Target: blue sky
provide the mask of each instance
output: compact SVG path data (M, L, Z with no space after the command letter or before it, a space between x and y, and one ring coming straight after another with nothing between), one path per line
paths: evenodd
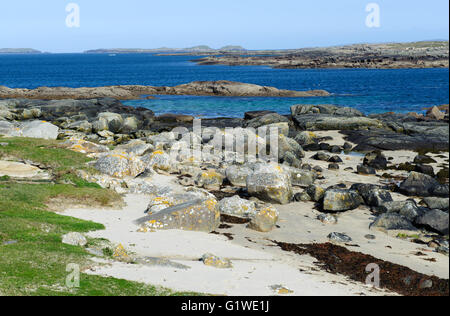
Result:
M426 40L431 39L448 39L449 5L447 0L433 0L429 1L413 0L280 0L276 1L262 0L229 0L225 1L203 0L130 0L125 1L103 0L41 0L37 1L25 0L1 0L0 5L0 47L30 47L45 51L58 52L75 52L97 48L131 48L188 47L203 44L213 47L219 47L230 44L241 45L250 49L293 48L334 45L355 43ZM365 9L367 4L373 2L380 5L381 28L368 28L365 24L367 13ZM80 10L80 28L67 28L65 22L67 14L64 7L71 2L79 4Z

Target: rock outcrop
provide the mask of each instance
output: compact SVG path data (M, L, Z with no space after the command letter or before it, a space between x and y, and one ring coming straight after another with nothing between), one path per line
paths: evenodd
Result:
M133 85L98 87L66 88L68 87L42 87L34 89L11 89L0 85L0 98L13 98L36 99L52 100L69 99L78 99L111 98L118 100L124 100L139 99L144 95L187 95L210 96L227 96L280 97L298 97L327 96L330 94L323 90L302 91L286 90L281 90L273 87L261 86L252 84L228 81L197 81L172 87L164 86L159 87L147 86Z

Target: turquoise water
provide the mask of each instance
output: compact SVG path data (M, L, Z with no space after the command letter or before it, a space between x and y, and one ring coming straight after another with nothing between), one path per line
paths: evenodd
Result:
M145 100L125 101L126 104L148 107L158 114L170 112L210 117L224 116L231 117L242 117L244 112L252 110L273 110L284 114L289 113L290 106L297 104L314 104L327 103L354 107L368 114L390 111L399 112L420 111L425 107L449 103L449 69L406 69L396 70L342 69L272 69L267 67L241 66L199 66L189 61L197 57L187 56L156 56L149 54L128 54L112 56L105 54L43 54L41 55L0 55L0 85L16 88L35 88L41 86L65 86L74 87L136 84L145 85L176 85L198 80L230 80L272 86L282 89L300 90L323 89L333 93L331 97L301 98L241 98L178 96L159 96L154 100Z

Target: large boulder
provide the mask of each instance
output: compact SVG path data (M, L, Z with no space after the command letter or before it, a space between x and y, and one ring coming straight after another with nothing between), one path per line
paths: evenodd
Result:
M265 115L256 117L244 123L245 127L255 128L256 129L260 127L265 126L276 123L284 122L288 122L289 121L287 118L276 113L270 113Z
M389 191L383 189L376 185L359 183L352 185L351 189L357 191L361 196L363 198L366 205L376 207L383 205L384 203L393 201L392 197Z
M423 215L427 210L423 208L417 206L414 200L408 200L404 201L396 201L386 202L382 204L379 208L380 211L384 213L398 214L406 218L412 222L419 216Z
M170 155L161 150L158 150L153 152L142 157L141 159L145 164L147 168L152 168L157 171L164 171L166 172L170 170L173 166L173 160Z
M202 171L198 173L195 179L195 184L200 187L211 190L219 190L222 185L224 178L224 176L220 173L214 170L208 170L206 171Z
M438 181L431 177L431 176L415 172L411 172L408 178L401 183L399 188L400 192L408 196L417 196L426 197L432 195L433 189L439 185Z
M312 185L315 181L317 177L317 174L313 171L305 170L292 167L285 166L283 165L282 167L285 172L289 174L291 181L292 185L304 187Z
M438 209L434 209L427 212L415 220L415 224L421 227L424 227L430 230L435 231L441 234L445 235L449 235L449 214Z
M124 119L122 130L123 133L133 133L138 131L139 127L139 123L138 119L134 116L131 116Z
M323 198L325 194L325 190L321 186L315 185L311 185L306 188L306 192L313 201L318 202Z
M249 194L267 202L285 204L291 202L293 195L290 176L278 165L266 164L262 164L257 166L253 172L247 177L246 184L247 190Z
M363 162L363 165L377 169L385 170L387 168L387 164L388 162L385 156L379 151L375 151L365 155Z
M122 130L124 122L123 118L120 114L116 113L106 112L102 112L104 113L99 113L98 117L99 121L106 121L107 127L108 125L108 130L114 133L118 133Z
M426 116L429 118L437 120L443 120L445 117L445 113L440 110L437 106L435 106L433 107L427 111Z
M20 129L13 124L13 123L6 121L0 120L0 135L1 135L9 137L20 136Z
M278 157L279 161L284 161L286 156L286 153L291 153L298 159L304 158L305 154L303 149L294 139L287 137L282 134L279 134L278 141Z
M449 184L447 183L445 184L439 184L430 189L430 196L448 198L449 196Z
M66 127L69 129L75 130L86 134L90 134L92 131L92 124L90 123L86 120L81 120L83 121L77 121L70 124Z
M103 173L115 177L122 178L128 176L135 177L145 171L146 167L145 163L140 159L132 154L128 154L124 152L111 152L106 154L98 159L94 166L98 170Z
M140 232L143 232L157 230L169 230L174 229L194 231L212 232L216 230L220 223L220 213L217 206L217 200L211 197L205 199L200 198L166 208L160 211L137 220L136 223L141 226Z
M438 209L446 211L450 210L449 209L449 198L431 197L427 197L423 199L424 204L429 208L432 209Z
M323 210L328 211L337 212L351 210L355 209L360 206L364 202L361 196L357 192L353 190L337 189L330 189L325 192L323 203Z
M312 132L308 131L302 131L296 135L294 139L302 146L306 146L309 145L314 144L316 143L318 138L317 135Z
M292 116L310 114L325 114L341 116L358 116L360 117L365 116L361 112L353 108L349 107L342 107L334 105L327 104L315 105L302 104L298 105L291 106L291 112Z
M86 154L98 154L105 153L110 151L108 147L107 146L101 145L81 139L73 138L71 138L63 143L64 146L73 151Z
M21 124L19 133L22 137L37 138L52 140L56 140L58 136L59 131L58 127L50 123L43 121L32 121L30 122L26 122Z
M293 117L293 119L297 126L302 130L358 130L371 128L382 127L382 123L377 120L366 117L358 117L360 116L351 117L328 115L307 114L305 115L297 115Z
M245 187L247 178L253 171L248 165L230 165L226 170L226 176L232 185Z
M269 206L262 209L254 216L249 224L249 228L261 232L269 232L275 227L278 220L279 214L277 210L273 207Z
M153 152L154 147L150 144L146 143L145 141L136 139L137 140L132 140L125 144L117 146L116 149L119 150L132 154L139 156L142 156L147 154L151 152Z
M374 222L370 225L370 229L387 230L399 230L414 231L418 231L407 218L401 215L394 213L385 213L377 217Z
M232 197L223 199L218 203L218 207L221 214L224 214L234 216L247 218L251 218L255 217L256 213L256 203L252 201L245 200L236 195Z

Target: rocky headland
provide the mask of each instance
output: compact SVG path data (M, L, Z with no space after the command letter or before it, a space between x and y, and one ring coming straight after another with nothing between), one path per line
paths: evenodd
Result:
M403 114L389 113L367 116L355 109L330 105L293 105L288 117L267 111L248 112L243 119L203 119L200 130L193 128L194 116L169 114L156 117L151 110L124 106L118 99L97 97L89 100L34 100L22 97L0 100L0 146L7 149L13 137L32 137L59 140L58 146L89 156L89 170L72 170L79 178L124 195L128 206L121 212L71 209L65 214L103 223L107 230L88 234L100 238L106 238L121 245L119 253L109 266L100 266L91 273L143 281L181 289L202 291L215 294L275 294L340 293L423 295L448 295L448 265L449 131L448 106L430 108L424 115L415 113ZM46 170L47 179L55 175L46 166L8 156L0 165L0 176L16 177L24 169L34 176L39 169ZM365 266L375 262L386 272L382 277L382 291L361 286L366 277ZM234 94L233 85L218 91L200 84L175 88L180 93L193 90L197 93ZM357 283L353 284L340 276L317 273L321 269L346 276ZM276 130L276 146L265 133L269 129ZM19 171L14 170L15 163L30 165L28 169L21 165ZM304 253L313 256L319 263L304 258ZM210 269L220 269L221 278ZM323 255L331 251L335 257Z
M68 88L66 87L41 87L34 89L12 89L4 86L0 86L0 99L13 98L36 99L50 100L67 99L76 99L113 98L119 100L124 100L139 99L146 95L183 95L206 96L227 96L232 97L236 96L243 97L298 97L327 96L330 94L323 90L300 91L286 90L281 90L273 87L261 86L252 84L228 81L198 81L171 87L163 86L159 87L134 85L99 87Z
M297 69L322 68L360 68L383 69L418 68L449 68L449 50L448 41L440 42L425 42L403 43L377 44L361 44L345 46L340 46L320 48L308 48L296 50L256 52L252 56L240 54L219 56L221 55L210 56L194 60L197 64L204 65L214 65L218 64L231 66L240 65L268 66L274 68Z

